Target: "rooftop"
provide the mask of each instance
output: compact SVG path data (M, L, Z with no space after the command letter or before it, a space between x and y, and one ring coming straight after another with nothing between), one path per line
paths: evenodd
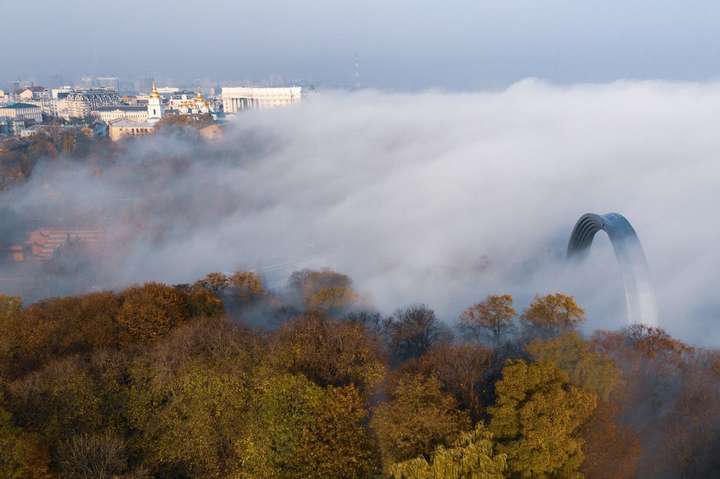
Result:
M22 103L13 103L5 105L0 105L0 108L18 109L23 108L39 108L38 106L34 104Z

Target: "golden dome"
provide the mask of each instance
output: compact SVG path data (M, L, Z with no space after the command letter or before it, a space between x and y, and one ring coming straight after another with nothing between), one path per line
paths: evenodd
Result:
M152 88L152 90L150 96L152 98L158 98L160 97L159 93L157 89L156 83L153 79Z

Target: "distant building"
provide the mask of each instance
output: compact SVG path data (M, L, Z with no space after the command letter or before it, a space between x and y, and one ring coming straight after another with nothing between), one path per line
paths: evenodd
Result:
M116 77L94 77L92 84L93 88L99 88L111 90L119 92L120 88L120 80Z
M151 123L155 123L162 119L163 113L163 109L162 100L156 86L157 85L153 81L152 90L148 99L148 104L147 108L148 116L147 121Z
M30 87L26 87L16 91L15 96L16 101L24 103L35 104L41 108L42 113L49 115L53 115L55 110L50 91L46 87L38 86L32 86Z
M123 138L128 137L146 136L154 134L156 123L162 119L164 112L164 108L160 95L154 82L153 81L152 90L147 101L147 106L145 110L145 121L134 121L130 119L123 119L111 122L108 128L108 135L112 141L117 141Z
M109 123L121 120L129 120L139 122L143 122L148 120L148 112L147 107L143 106L116 105L114 106L104 106L92 111L90 115L104 122Z
M72 87L70 86L61 86L63 87L52 88L50 91L50 95L53 100L57 100L57 99L66 97L66 96L74 91Z
M273 87L223 87L221 96L225 113L234 113L245 110L252 109L259 109L288 106L301 101L302 93L302 87L287 87L283 88Z
M189 91L178 91L178 92L171 94L168 100L167 105L168 110L172 110L180 115L190 115L207 114L211 112L211 108L210 104L203 96L200 92L196 93Z
M31 120L38 123L42 122L42 109L38 105L27 103L13 103L0 106L0 119L26 121Z
M50 98L50 94L47 88L40 86L34 86L30 87L27 87L16 92L16 101L23 101L42 100Z
M4 104L8 102L9 102L9 96L5 94L4 90L0 90L0 104Z
M56 103L58 116L66 119L77 118L84 118L90 115L91 112L101 107L119 105L119 93L108 90L87 90L68 93L64 98L58 99Z
M118 141L124 138L129 137L149 136L155 133L155 125L146 121L144 122L140 122L128 120L119 120L109 124L108 131L109 138L113 141Z
M92 252L100 252L104 243L105 238L105 234L104 230L97 228L71 228L67 229L51 228L41 228L30 233L26 241L21 244L17 244L10 247L10 254L12 259L17 262L30 261L47 261L52 259L57 250L70 242L76 242L81 243L85 246Z
M161 96L171 95L180 92L180 88L176 87L158 87L157 89Z

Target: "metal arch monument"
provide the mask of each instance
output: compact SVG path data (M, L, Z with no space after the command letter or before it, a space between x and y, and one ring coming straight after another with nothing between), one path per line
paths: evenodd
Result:
M650 277L647 262L641 244L635 231L630 223L623 215L616 213L601 215L589 213L580 217L573 230L568 244L567 257L569 261L578 261L584 259L589 252L595 234L601 230L606 232L611 242L620 267L625 290L627 319L630 324L643 324L649 326L657 326L658 322L655 296Z

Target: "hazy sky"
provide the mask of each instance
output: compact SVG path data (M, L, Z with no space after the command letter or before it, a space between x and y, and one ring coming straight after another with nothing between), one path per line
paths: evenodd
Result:
M31 4L14 0L0 0L4 39L17 39L19 46L1 49L0 58L0 81L34 77L39 80L57 73L69 79L82 75L154 76L159 78L233 80L261 80L271 75L335 86L353 85L355 57L359 59L360 84L365 86L403 90L422 88L471 89L503 86L526 77L540 77L558 83L597 82L626 78L693 80L716 79L720 71L720 36L716 34L720 7L715 1L625 0L491 0L367 0L350 2L341 0L266 0L253 2L242 0L62 0L37 0Z

